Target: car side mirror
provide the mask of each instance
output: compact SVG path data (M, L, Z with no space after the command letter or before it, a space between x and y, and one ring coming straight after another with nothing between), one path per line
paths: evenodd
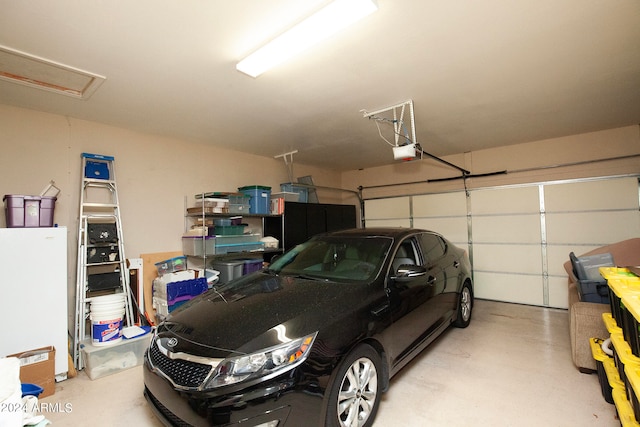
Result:
M427 271L425 267L417 265L407 264L403 264L399 266L393 279L400 282L404 281L408 281L414 278L419 277L426 275Z

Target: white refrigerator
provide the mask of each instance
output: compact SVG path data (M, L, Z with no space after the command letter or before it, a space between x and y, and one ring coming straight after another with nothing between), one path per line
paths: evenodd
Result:
M68 368L67 259L67 227L54 228L0 228L0 261L2 265L0 276L0 314L3 318L3 330L0 342L0 357L48 346L55 346L55 375L57 381L66 379Z

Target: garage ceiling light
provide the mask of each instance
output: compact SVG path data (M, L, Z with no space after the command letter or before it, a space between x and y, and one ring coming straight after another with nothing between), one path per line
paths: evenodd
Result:
M0 79L19 84L52 92L82 99L88 99L102 83L105 77L74 68L3 46L0 46Z
M283 62L361 19L377 10L374 0L336 0L274 39L238 63L236 68L240 71L254 77Z

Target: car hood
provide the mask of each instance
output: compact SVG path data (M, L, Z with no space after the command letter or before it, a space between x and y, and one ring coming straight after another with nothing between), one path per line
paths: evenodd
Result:
M365 302L369 287L367 283L342 283L291 276L277 276L262 271L241 278L227 285L211 290L192 300L176 311L158 327L159 338L177 337L178 343L172 347L172 351L217 358L249 353L280 344L290 339L295 339L320 330L323 326L350 313L356 313Z

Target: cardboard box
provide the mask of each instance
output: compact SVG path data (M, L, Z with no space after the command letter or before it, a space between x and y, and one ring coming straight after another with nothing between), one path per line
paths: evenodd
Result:
M35 384L43 388L44 391L40 394L41 398L53 395L55 391L55 348L50 346L15 354L9 355L6 357L17 357L20 362L20 379L21 383L28 383Z

